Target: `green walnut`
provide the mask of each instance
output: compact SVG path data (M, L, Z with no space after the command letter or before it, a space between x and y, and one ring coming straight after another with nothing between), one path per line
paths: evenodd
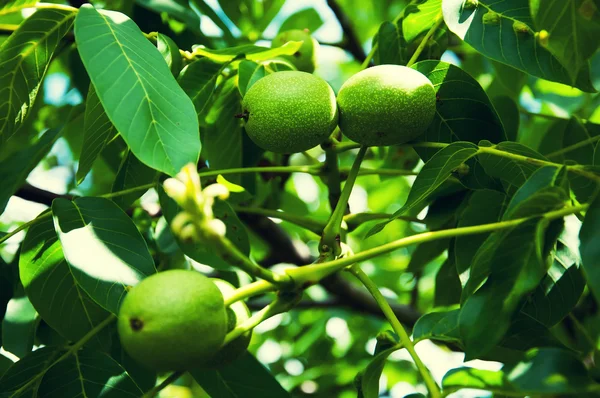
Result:
M252 331L250 330L220 349L207 364L207 367L215 368L223 366L232 362L247 351L252 335ZM227 328L228 333L251 317L251 313L246 304L242 301L237 301L227 308L227 315L228 319ZM225 300L235 292L235 287L226 281L218 279L212 279L215 284L220 290Z
M436 112L436 93L430 80L420 72L408 67L397 65L380 65L362 71L353 76L342 85L337 97L339 113L339 125L343 134L357 143L369 146L382 146L402 144L414 139L423 133L429 126Z
M260 147L266 150L279 153L291 153L302 152L310 149L326 140L337 125L338 117L335 95L329 84L322 79L306 72L292 71L283 71L268 75L261 79L251 86L244 97L242 104L246 131L250 138Z
M319 43L310 35L308 29L303 30L297 29L281 32L272 40L272 47L279 47L290 41L302 41L303 43L296 53L292 55L284 55L280 57L288 60L294 64L298 70L310 73L314 72L316 63L316 53L319 47Z
M123 347L132 358L149 368L159 371L185 370L202 365L217 353L224 340L228 327L227 314L222 294L213 281L198 272L186 270L170 270L150 276L131 289L123 301L118 314L118 332Z

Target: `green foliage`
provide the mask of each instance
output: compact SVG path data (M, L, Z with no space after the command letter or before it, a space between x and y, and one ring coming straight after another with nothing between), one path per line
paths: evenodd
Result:
M600 336L600 142L600 2L596 0L333 0L309 6L293 1L113 0L81 5L0 0L0 398L16 397L357 397L401 396L442 398L469 388L478 396L593 397L599 394L598 343ZM374 129L385 115L393 114L395 128L422 110L388 99L359 112L371 120L363 125L335 123L334 95L361 70L413 68L434 86L434 118L415 135L389 146L367 146L349 131ZM269 146L255 139L256 106L269 108ZM175 271L186 274L175 283L156 283L151 293L136 299L135 290ZM273 87L266 83L301 71L305 79ZM284 136L290 117L303 127L292 142ZM131 331L132 310L146 327L146 339ZM229 287L220 296L213 283L185 287L208 276ZM360 96L372 106L379 91L371 81ZM319 106L329 118L317 128L309 121ZM216 300L217 313L203 310ZM306 82L318 82L322 96ZM238 308L235 318L225 308Z

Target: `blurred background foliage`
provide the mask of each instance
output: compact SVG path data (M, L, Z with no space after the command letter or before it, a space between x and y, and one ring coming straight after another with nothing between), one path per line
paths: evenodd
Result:
M383 22L393 20L407 7L408 1L378 0L287 1L283 0L190 0L98 0L94 5L124 12L134 19L144 32L159 32L171 37L180 49L189 50L196 44L215 49L248 43L267 45L280 29L309 28L321 44L315 74L325 78L337 92L344 81L357 72L371 48ZM307 290L304 303L294 310L263 323L256 329L250 349L294 396L335 397L356 397L353 379L367 364L375 349L377 334L387 328L381 317L351 301L333 295L318 285ZM0 152L0 164L22 150L45 128L59 128L66 120L66 130L26 180L31 186L55 194L99 195L111 191L124 155L125 145L119 137L111 141L93 166L92 171L80 185L76 185L76 171L82 146L83 104L89 81L74 48L71 37L52 62L37 102L28 134L19 134L3 146ZM508 125L510 138L537 149L550 144L570 116L600 124L600 96L534 77L484 57L443 28L428 47L426 55L459 65L481 84ZM448 255L445 244L404 249L366 262L363 268L388 297L421 313L429 311L435 306L454 303L452 281L439 271ZM251 204L326 221L330 213L325 177L295 174L288 177L261 175L245 186L253 186ZM61 338L39 318L23 293L18 291L8 304L2 330L3 350L18 357L29 350L23 344L42 344ZM405 202L413 177L372 176L360 177L349 201L353 212L393 213ZM152 217L158 210L158 195L151 190L142 197L132 215L156 256L171 266L179 266L190 261L175 246L162 218ZM402 397L415 392L425 393L417 372L404 351L399 351L387 362L381 384L384 396ZM396 220L386 228L385 233L364 239L373 222L365 223L349 233L348 241L356 252L425 230L423 223ZM389 147L370 151L364 167L414 170L421 164L412 149ZM33 218L48 205L32 202L22 191L9 199L6 210L0 217L0 230L7 231ZM438 381L449 368L462 364L463 355L425 341L417 346ZM290 223L275 219L276 223L289 235L298 253L305 258L317 255L318 235ZM439 228L453 217L451 199L445 198L444 207L409 215L426 220L428 227ZM211 104L203 128L210 129L213 122L222 128L220 114L231 115L238 103L229 104L222 96ZM161 394L166 397L202 396L191 379L183 378ZM251 256L259 262L271 257L270 247L256 231L250 231ZM307 165L324 160L324 151L318 147L305 154L293 154L289 160L289 165ZM23 20L22 13L0 14L0 42L5 40L12 27ZM20 234L0 247L2 261L10 265L25 234ZM419 30L421 21L412 24L405 11L404 28L411 32L415 43L427 28ZM593 315L586 318L585 328L595 335L600 332L600 317ZM592 57L593 84L600 89L600 55ZM340 155L340 168L350 168L354 156L352 152ZM263 162L281 163L281 156L270 155ZM580 306L580 311L595 311L591 302ZM479 366L497 369L499 364L479 362ZM31 336L23 343L22 335ZM196 264L201 270L213 271ZM2 278L3 286L11 285Z

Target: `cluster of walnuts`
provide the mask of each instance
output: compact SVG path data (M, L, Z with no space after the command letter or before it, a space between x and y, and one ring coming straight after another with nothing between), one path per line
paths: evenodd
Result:
M283 44L290 40L300 40L304 42L296 56L287 57L300 70L275 72L259 80L247 91L242 103L246 131L252 140L263 149L279 153L294 153L308 150L326 141L337 126L350 139L364 146L382 146L402 144L416 138L426 130L435 115L436 97L434 87L427 77L414 69L397 65L380 65L361 71L344 83L337 96L327 82L311 73L314 69L314 48L319 45L306 31L289 31L277 36L272 45ZM224 345L226 335L251 317L245 302L238 301L229 306L224 305L236 289L225 281L209 278L195 271L170 270L146 278L128 293L119 311L118 330L123 347L135 359L146 366L160 371L189 369L199 367L218 367L235 359L247 349L251 336L251 330Z
M398 65L380 65L359 72L344 83L336 97L331 87L322 79L307 72L305 54L301 54L295 66L306 71L285 71L273 73L259 80L247 91L242 103L246 132L259 147L276 153L293 153L305 151L326 141L338 124L341 131L349 139L366 146L382 146L402 144L416 138L426 130L434 117L436 106L436 95L433 85L426 76L414 69ZM290 38L301 39L300 33L286 33ZM312 41L304 39L312 45Z

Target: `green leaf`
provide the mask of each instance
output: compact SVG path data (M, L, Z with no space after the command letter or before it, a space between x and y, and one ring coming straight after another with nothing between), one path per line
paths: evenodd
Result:
M449 239L439 239L428 242L425 242L417 246L417 248L412 252L410 261L407 267L407 272L421 272L425 266L441 255L448 249Z
M252 61L244 60L240 62L238 70L238 86L241 96L243 97L249 88L260 79L268 73L264 65L256 63Z
M13 363L10 359L5 356L0 354L0 380L2 377L6 372L13 364Z
M421 316L413 328L413 338L415 343L422 340L429 339L454 343L460 343L461 341L458 326L458 319L460 310L454 310L450 311L434 312Z
M9 0L7 1L3 1L0 5L0 17L8 14L16 13L24 8L32 7L38 2L34 0Z
M435 283L434 306L448 306L460 303L462 287L461 283L455 262L455 256L451 247L449 251L448 257L438 270L435 277Z
M533 293L528 299L521 311L541 323L547 327L551 327L559 322L572 311L583 293L585 286L585 280L582 272L579 266L579 261L577 254L570 249L559 240L553 263L548 273Z
M161 33L157 33L157 47L162 56L169 67L174 77L177 78L183 66L182 58L177 45L170 37Z
M539 166L530 163L518 161L504 157L486 153L480 153L478 158L486 173L490 176L503 180L504 182L517 187L523 184L529 177ZM495 145L495 149L536 159L547 160L544 156L524 145L514 142L506 141ZM480 146L492 146L489 142L480 142Z
M191 4L193 5L200 11L202 15L206 16L212 20L223 32L225 38L229 43L235 40L228 26L217 14L210 5L209 5L203 0L191 0Z
M214 62L208 58L201 58L185 67L179 76L178 82L185 92L192 100L198 115L202 114L214 93L217 80L223 70L228 64L221 64Z
M138 397L142 396L143 392L120 365L105 353L85 349L74 353L66 359L51 367L44 376L40 384L38 392L39 396L50 398L66 398L89 397L115 398Z
M589 289L598 302L600 302L600 245L598 244L600 237L600 195L597 195L595 199L591 202L586 214L579 234L580 244L580 250L583 268Z
M517 142L520 119L519 109L515 101L509 96L504 95L492 98L493 104L502 122L508 140Z
M201 149L198 131L198 122L192 102L177 83L159 52L144 36L135 23L122 13L104 10L98 11L88 4L79 9L75 23L75 36L80 55L106 113L138 159L153 168L173 176L187 163L197 163Z
M51 217L46 217L47 213L43 213L29 229L22 246L19 264L20 277L28 297L44 321L68 340L77 341L105 319L109 314L91 299L78 282L69 266L65 261L61 245L57 237ZM104 347L104 342L97 337L91 341Z
M490 58L508 65L540 78L575 86L584 91L595 92L590 79L590 70L588 64L577 71L577 80L572 79L568 70L552 53L542 46L534 33L530 10L526 0L477 0L475 8L463 7L465 0L443 0L443 13L445 21L450 30L478 51Z
M250 245L246 229L227 202L218 200L214 203L213 210L213 214L226 224L226 237L239 249L245 254L248 255L250 251ZM219 257L205 242L190 241L183 241L177 236L175 236L177 242L183 253L197 262L208 265L217 269L228 271L232 270L231 265ZM159 198L164 217L170 225L175 216L182 211L175 201L165 194L161 184L158 188Z
M398 346L394 346L377 353L367 366L362 373L361 378L360 391L364 398L379 398L379 383L387 358L394 352L402 348Z
M125 157L124 157L112 187L111 192L115 192L122 191L149 184L156 180L158 173L141 162L129 151ZM120 195L111 199L125 211L139 198L148 190L137 190L125 195Z
M600 136L600 125L588 122L584 123L574 116L567 120L558 120L554 122L541 141L539 148L539 152L553 161L562 163L568 160L585 165L594 165L594 152L597 141L596 137Z
M288 31L294 29L307 29L311 32L315 32L322 26L324 22L320 15L314 8L310 7L299 11L289 16L281 25L278 32Z
M438 99L436 107L436 114L427 131L421 137L422 141L443 142L466 141L476 143L483 139L495 142L504 141L506 137L501 121L485 92L476 80L467 73L458 67L441 61L421 61L411 67L422 73L430 79L434 86ZM417 148L418 153L427 161L438 149Z
M491 98L502 96L507 96L517 102L520 93L527 82L528 75L521 71L505 64L491 60L490 60L493 67L494 68L493 79L486 91ZM511 138L507 130L507 136L509 140L516 141L516 138Z
M43 136L35 143L20 151L16 151L6 159L0 162L0 180L2 183L0 186L0 213L4 212L9 199L19 188L25 181L28 175L45 156L49 152L60 133L60 129L53 129L45 132Z
M588 60L600 46L598 38L600 34L600 11L588 0L561 1L553 0L530 0L531 13L538 31L546 30L548 34L546 47L561 63L569 72L572 82L576 81L578 72L588 65Z
M86 102L84 125L84 136L80 159L76 176L78 185L82 182L92 168L93 163L108 144L118 133L106 114L92 84L90 84Z
M35 333L39 320L36 310L32 305L28 297L23 293L22 288L20 294L16 294L9 302L5 316L2 322L2 339L3 347L6 351L10 352L18 357L22 357L28 354L33 349Z
M391 22L385 21L380 25L377 37L378 46L373 58L376 65L390 64L405 65L408 61L407 50L406 52L407 43L400 26Z
M35 101L39 89L51 59L61 39L70 29L76 14L74 10L70 11L53 9L42 9L36 11L33 15L20 24L18 28L0 47L0 69L2 73L0 77L0 144L9 139L24 122Z
M506 206L506 197L502 192L487 190L475 191L470 198L467 206L462 214L457 227L465 227L496 222L500 219ZM490 233L478 234L470 236L456 237L455 242L455 256L457 271L464 286L469 275L464 273L469 269L478 250L490 235Z
M27 384L35 377L47 372L48 368L59 358L62 353L62 349L55 347L42 347L30 353L12 365L4 375L0 379L0 391L7 394L1 397L20 398L34 398L38 397L37 390L42 379L40 378L36 381L31 383L28 387L17 393L16 392Z
M203 146L202 156L208 163L211 168L218 169L237 168L243 166L243 140L242 123L240 119L233 117L242 112L239 90L235 87L234 79L230 79L225 82L222 90L206 117L207 126L202 130L201 135ZM231 182L239 184L242 178L239 175L230 177Z
M530 350L522 361L511 366L506 366L500 371L483 370L465 367L450 370L444 377L442 381L442 387L446 393L466 388L492 391L503 394L518 395L575 394L600 390L600 386L590 379L584 366L574 354L568 351L555 348L545 348Z
M463 163L477 154L478 149L477 146L468 142L456 142L447 146L435 153L431 159L425 164L415 180L404 206L394 213L392 217L385 222L378 224L368 232L367 237L371 236L381 231L390 222L414 208L423 204L431 194L447 180L455 169Z
M552 166L545 166L533 172L525 182L519 188L513 196L503 216L503 220L515 219L538 215L564 207L569 197L563 188L559 186L565 177L566 171L565 167L559 168Z
M437 17L440 15L441 11L442 0L424 0L426 1L412 2L404 8L404 16L401 20L403 34L407 42L412 42L421 34L428 31L436 22Z
M269 398L289 398L290 394L282 388L273 375L255 358L249 353L245 353L235 361L217 370L213 369L191 370L190 374L211 397L228 398L254 397Z
M302 41L290 41L280 47L270 48L248 44L216 50L210 49L202 46L194 47L194 53L208 58L217 63L229 63L235 59L244 58L253 61L261 61L270 59L282 55L293 55L300 48L303 43Z
M74 277L93 300L109 311L116 314L128 288L135 285L144 278L156 272L153 261L145 242L132 220L113 202L105 198L83 197L70 201L58 198L53 201L52 208L55 228L63 248L65 258Z
M465 345L467 358L476 358L486 353L503 338L510 325L512 316L524 296L536 288L546 271L540 247L545 233L545 225L536 219L532 219L524 222L512 229L505 231L495 248L490 264L490 274L483 286L467 299L462 306L459 318L459 327L461 336Z
M154 11L158 13L166 13L170 16L172 16L185 23L186 27L196 33L201 33L200 25L201 25L199 16L189 7L188 3L174 0L135 0L136 3L146 8Z

